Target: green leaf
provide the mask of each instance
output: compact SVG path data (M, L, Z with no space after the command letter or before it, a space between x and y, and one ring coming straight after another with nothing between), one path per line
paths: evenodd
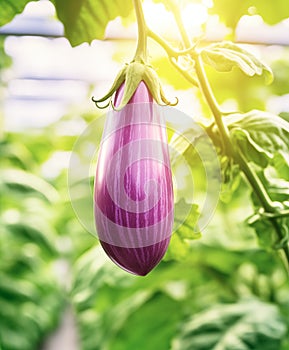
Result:
M172 296L177 288L171 288L169 281L178 281L191 275L191 268L180 268L172 263L161 263L151 276L142 279L126 273L118 268L108 259L100 246L84 254L76 263L74 269L74 280L72 292L72 300L80 322L80 336L82 343L82 348L87 350L104 349L168 349L170 340L175 333L177 324L182 317L181 300ZM93 332L97 328L99 332ZM153 314L153 318L148 317ZM154 332L157 328L159 331Z
M223 180L222 185L222 189L220 195L220 200L225 203L229 203L231 201L233 196L235 192L239 187L241 180L241 173L238 165L234 163L233 159L230 158L226 156L221 156L221 160L222 178Z
M0 26L2 26L9 22L13 19L15 15L21 13L23 10L25 6L31 0L0 0L0 14L1 12L0 21Z
M145 350L150 349L166 350L170 348L170 342L176 331L177 325L181 318L180 307L179 303L163 293L156 293L147 302L143 304L129 316L127 320L120 330L116 337L112 340L110 349L114 350L131 349ZM143 326L145 321L147 323L146 327ZM153 315L157 315L157 317L151 316Z
M248 302L241 302L237 304L219 305L215 306L210 309L195 315L183 325L180 334L173 342L172 350L265 350L280 349L281 341L286 332L286 328L281 318L279 311L276 306L258 301L250 301Z
M218 71L225 72L229 72L235 67L237 67L243 71L246 75L250 76L259 75L259 76L264 75L267 83L271 83L273 79L273 74L270 68L253 55L253 54L237 45L231 42L221 42L223 43L212 44L208 46L201 51L201 56L205 63L209 64L213 67Z
M276 177L276 173L274 168L273 168L269 164L269 167L265 169L261 169L257 171L257 175L263 184L263 185L268 193L272 201L276 201L281 203L288 200L289 192L289 181L284 180L279 177ZM252 193L252 199L253 203L256 208L259 208L259 201L255 195L253 191Z
M273 25L289 17L289 10L288 1L286 0L265 1L261 0L251 0L250 5L253 6L253 10L255 10L255 13L261 15L265 22L271 25Z
M289 181L289 152L286 152L282 150L279 150L277 154L274 155L272 163L273 167L275 168L278 175L282 178L288 181Z
M284 162L287 162L287 156L289 147L289 123L277 116L263 111L254 110L242 115L235 115L233 123L228 119L227 121L230 131L232 139L237 145L245 156L248 161L251 161L263 168L267 167L269 163L275 163L281 173L287 170L284 166ZM276 155L280 153L280 154L276 160Z
M210 14L216 14L220 17L221 21L225 23L229 28L235 29L236 26L239 20L242 15L247 13L247 10L250 5L248 0L237 0L233 1L229 0L213 0L213 6L209 11Z
M168 250L165 257L166 260L174 260L183 261L189 257L192 248L190 242L191 240L195 240L201 238L201 234L197 227L197 224L200 214L198 205L186 202L184 198L181 198L175 205L174 225L173 232Z
M288 240L289 234L288 230L289 220L288 218L280 218L276 220L279 228L279 232L281 233L281 237L276 237L276 230L271 221L265 218L262 218L257 214L250 218L248 222L250 226L254 229L258 238L259 245L263 248L269 250L275 249L279 249L288 244Z
M174 134L173 135L171 139L169 144L170 148L170 159L172 166L179 160L180 155L184 154L190 147L195 146L196 146L198 140L202 138L204 134L203 129L199 128L189 128L180 133L178 132Z
M264 21L270 24L275 24L289 17L289 13L288 0L263 1L265 0L237 0L233 1L229 0L213 0L213 7L208 11L212 14L217 14L225 24L234 30L235 29L240 18L244 15L249 14L249 7L251 13L259 14L263 17Z
M277 59L273 60L270 64L274 74L274 85L273 83L271 87L270 85L270 90L271 94L280 96L283 95L287 94L289 90L289 84L288 80L289 72L289 64L287 56L286 51Z
M4 49L4 42L5 38L4 37L0 37L0 54L1 58L0 65L0 70L4 68L6 68L11 65L12 61L11 57L7 55ZM1 16L0 19L1 21ZM1 124L0 127L1 129ZM1 136L1 132L0 134Z
M55 188L47 182L39 177L35 175L22 170L16 169L9 169L1 170L0 177L0 185L3 184L17 186L38 192L46 198L50 202L55 202L59 199L59 195Z
M267 167L270 157L271 159L271 154L264 149L255 142L248 131L240 128L241 129L237 128L233 130L231 134L233 138L237 143L243 154L248 161L251 161L263 168Z
M106 27L109 22L119 16L124 17L129 15L133 6L133 2L129 0L117 0L113 1L103 0L73 0L69 1L63 0L52 0L55 5L58 17L64 25L65 31L65 35L73 47L84 42L90 42L95 39L103 39L104 37Z
M197 204L187 203L182 197L175 205L174 228L174 234L180 235L178 236L183 239L187 239L191 240L200 238L201 235L197 228L197 223L200 215Z
M30 281L26 281L19 278L16 280L14 276L10 276L7 274L0 273L0 295L6 297L11 301L18 302L30 300L34 300L38 298L37 289ZM4 312L2 310L0 313Z
M24 220L21 222L10 224L6 224L7 229L13 233L14 237L19 239L19 241L26 242L24 241L32 242L38 246L42 250L49 254L49 257L52 257L56 255L56 250L52 243L52 239L53 237L51 231L48 226L41 223L37 225L32 225Z
M175 234L173 234L170 241L170 244L167 251L165 256L164 259L168 261L171 260L175 260L180 262L184 262L189 256L192 250L192 248L189 241L187 240L182 239L179 235Z

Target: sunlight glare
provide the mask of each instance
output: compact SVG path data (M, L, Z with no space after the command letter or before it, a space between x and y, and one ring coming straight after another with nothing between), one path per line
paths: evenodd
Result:
M143 2L143 7L147 24L153 30L157 30L158 34L165 35L168 37L175 37L176 28L174 24L174 19L172 14L167 10L163 4L159 3L155 4L150 1Z
M156 4L149 1L143 3L144 11L146 15L146 19L148 26L154 30L157 30L159 34L169 37L173 38L177 37L178 30L175 22L173 14L167 10L163 4ZM182 18L185 26L190 36L194 36L199 35L201 30L201 26L207 21L208 17L208 9L211 5L211 0L203 0L203 3L191 3L186 5L182 10Z
M195 27L199 26L205 23L208 17L207 7L202 4L193 3L189 3L182 11L182 17L185 24L188 28L188 30L191 26Z

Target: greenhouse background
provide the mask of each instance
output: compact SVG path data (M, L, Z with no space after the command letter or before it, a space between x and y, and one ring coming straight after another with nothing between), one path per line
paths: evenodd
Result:
M0 288L0 350L7 350L143 350L187 350L226 349L227 337L244 344L236 349L289 350L289 286L286 274L276 254L260 248L253 230L245 220L255 211L248 200L250 192L245 180L238 178L233 192L223 184L218 205L212 219L204 230L200 239L188 239L182 229L175 234L164 260L146 277L133 276L119 269L106 256L95 237L87 231L80 215L93 211L82 187L77 188L77 197L71 204L71 192L67 180L72 152L75 148L75 143L93 121L105 117L105 111L98 111L91 100L91 96L101 96L110 86L122 64L130 60L135 47L136 27L133 19L116 19L108 24L104 41L96 40L73 47L65 37L63 25L57 18L52 1L42 0L28 3L22 13L0 28ZM289 121L289 18L273 19L269 24L256 13L253 4L238 22L234 33L217 15L210 14L210 1L191 1L184 12L184 20L192 36L197 37L205 30L204 42L208 43L230 38L243 45L273 68L274 82L266 86L263 77L247 77L237 70L220 74L208 66L207 70L217 97L223 109L248 111L252 109L266 110ZM179 99L178 109L196 121L209 121L209 111L197 90L190 87L184 79L180 79L162 51L151 41L152 63L156 68L168 95ZM171 40L179 40L171 23L172 19L163 4L145 0L144 12L150 25ZM195 170L200 159L188 152L185 162L193 170L200 198L205 190L201 171ZM173 172L184 179L178 195L186 202L193 202L195 198L186 198L191 179L179 162ZM284 190L273 195L288 200L289 190L289 167L286 172L287 179L277 185ZM102 129L91 137L99 145ZM241 338L244 327L254 339ZM83 213L74 213L73 204L82 208ZM194 227L196 223L187 221L187 225ZM280 2L276 1L276 14Z

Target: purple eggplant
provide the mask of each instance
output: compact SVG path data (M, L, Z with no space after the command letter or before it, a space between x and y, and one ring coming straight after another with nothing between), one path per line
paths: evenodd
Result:
M167 250L172 232L174 213L174 205L172 179L165 122L161 107L156 104L146 84L141 81L127 104L119 110L112 110L108 114L103 134L97 162L94 195L94 209L96 226L101 245L111 260L123 269L137 275L144 276L158 264ZM124 83L116 91L114 106L118 107L122 100L124 91Z

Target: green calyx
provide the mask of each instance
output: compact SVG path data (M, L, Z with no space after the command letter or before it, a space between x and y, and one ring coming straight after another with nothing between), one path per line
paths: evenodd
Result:
M119 72L113 84L108 92L105 96L100 99L95 99L93 96L92 99L98 108L106 108L111 102L112 106L115 110L119 110L126 106L136 90L140 82L144 81L150 92L154 100L160 105L176 105L178 102L177 98L174 103L172 103L166 99L157 74L153 68L142 61L138 61L134 60L130 64L126 64L124 68ZM123 96L118 107L116 108L111 101L112 95L118 90L122 83L125 83ZM99 105L103 102L108 101L104 106Z

